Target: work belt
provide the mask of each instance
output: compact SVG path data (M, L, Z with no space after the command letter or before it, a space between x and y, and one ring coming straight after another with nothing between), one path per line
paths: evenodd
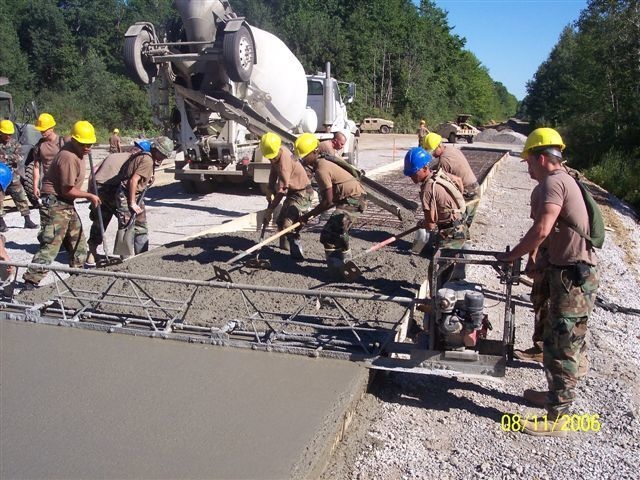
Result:
M562 272L566 272L567 277L574 282L575 286L582 286L589 277L591 273L593 266L585 262L581 261L573 264L563 266L559 266L550 264L548 268L560 271L562 276Z
M335 204L337 208L348 211L355 212L364 212L366 208L366 193L357 197L348 197L339 201Z
M65 206L70 208L74 208L74 203L75 202L60 198L53 194L48 194L41 197L41 202L44 207L49 208L55 206Z
M437 224L439 230L447 230L455 228L463 224L462 220L461 219L457 219L445 223L441 223Z

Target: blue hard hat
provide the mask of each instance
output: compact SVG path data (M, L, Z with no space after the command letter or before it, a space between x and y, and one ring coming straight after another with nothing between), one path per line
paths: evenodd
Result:
M425 150L421 147L414 147L409 149L405 156L404 161L404 168L403 172L405 176L411 176L415 174L423 168L429 164L432 159L431 155Z
M142 151L147 152L147 153L151 151L151 143L149 140L143 139L142 140L138 140L134 141L134 145L141 149Z
M12 181L13 173L10 167L3 163L0 163L0 184L3 192L5 191Z

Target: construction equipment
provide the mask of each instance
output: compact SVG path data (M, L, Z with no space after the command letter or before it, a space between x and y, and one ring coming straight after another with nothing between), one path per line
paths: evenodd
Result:
M353 261L378 250L420 229L420 226L417 225L413 227L374 245L365 251L355 256L341 267L342 274L347 281L353 281L361 276L362 272L358 266Z
M467 122L471 116L470 114L459 114L454 122L451 121L438 125L434 131L444 138L445 138L451 143L455 143L462 138L466 139L468 143L473 143L475 138L480 132L477 128Z
M247 261L246 264L247 266L252 268L267 269L271 269L271 264L269 260L259 258L260 252L258 249L254 258ZM269 218L265 218L262 224L261 231L258 243L261 243L264 239L265 233L270 220Z

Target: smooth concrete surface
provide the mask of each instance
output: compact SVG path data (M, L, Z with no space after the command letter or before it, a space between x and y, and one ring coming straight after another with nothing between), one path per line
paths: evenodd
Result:
M110 478L300 478L319 475L350 404L355 404L366 385L367 371L358 365L344 361L307 358L200 345L69 328L0 320L0 479L29 478L62 478L77 479Z

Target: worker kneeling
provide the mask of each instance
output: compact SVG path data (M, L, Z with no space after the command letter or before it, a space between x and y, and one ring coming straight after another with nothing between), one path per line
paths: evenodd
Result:
M299 221L303 224L310 218L334 206L335 209L321 232L320 241L324 246L328 269L331 275L338 278L343 278L343 267L345 262L351 259L351 253L349 243L349 230L354 221L366 208L366 192L359 181L352 172L334 162L338 159L326 156L318 150L319 141L313 134L304 133L295 142L295 153L313 173L317 182L320 201L318 205L309 212L302 216Z
M170 156L174 146L172 141L166 137L159 137L151 143L150 151L145 151L144 146L137 145L134 153L114 153L106 157L104 161L98 166L94 175L97 194L101 200L100 208L91 208L90 216L92 223L88 242L89 252L86 263L88 267L94 265L97 255L97 246L103 242L103 228L106 229L113 216L117 216L119 233L132 227L134 231L133 240L133 253L138 254L148 250L148 228L143 198L146 191L153 181L155 170L166 158ZM102 229L101 227L98 215L102 216ZM92 189L94 181L88 183Z
M458 249L463 248L468 232L468 228L464 220L465 202L462 192L463 188L460 178L440 170L436 171L430 169L431 155L420 147L413 147L406 153L404 160L404 175L410 177L415 184L420 184L420 196L425 218L417 223L424 228L416 237L412 251L431 259L438 248ZM451 279L464 278L464 268L456 268L443 272L441 279L442 284Z
M268 132L261 137L260 146L263 156L271 162L271 168L268 186L269 190L268 198L269 202L263 224L268 224L275 209L284 198L283 206L276 222L279 231L284 229L296 223L302 215L310 209L311 205L313 192L310 181L301 163L294 159L292 152L281 145L281 138L274 133ZM290 256L296 260L304 260L304 253L300 241L300 235L297 231L286 235L289 245Z

